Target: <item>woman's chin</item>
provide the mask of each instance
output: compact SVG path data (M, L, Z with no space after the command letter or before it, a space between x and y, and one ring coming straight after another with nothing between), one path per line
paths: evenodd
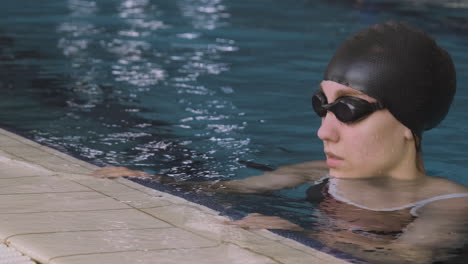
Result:
M332 178L348 178L345 176L349 176L349 174L343 173L343 171L338 170L335 168L330 168L329 171L329 176Z
M361 179L366 178L365 175L358 173L354 172L350 172L350 170L346 170L334 168L330 168L329 171L329 175L331 178L342 179Z
M381 174L376 173L372 174L368 172L364 172L345 170L341 170L330 168L329 173L330 178L343 179L364 180L374 179L375 178L381 177Z

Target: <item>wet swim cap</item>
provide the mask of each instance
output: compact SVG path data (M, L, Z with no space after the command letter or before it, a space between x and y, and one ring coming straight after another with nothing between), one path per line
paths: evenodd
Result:
M324 76L324 80L330 80L347 86L362 92L378 100L391 112L394 117L411 130L420 138L424 130L428 130L438 125L447 114L456 90L456 78L455 69L450 55L436 44L428 35L401 22L384 22L370 27L354 35L343 43L329 63Z

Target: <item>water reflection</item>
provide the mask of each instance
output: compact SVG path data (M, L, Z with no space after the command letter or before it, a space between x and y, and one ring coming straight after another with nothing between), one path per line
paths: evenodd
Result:
M238 108L234 105L227 95L235 92L235 88L229 87L219 87L201 79L205 80L209 75L211 80L216 80L216 76L220 75L231 70L229 64L225 62L225 54L238 51L235 40L218 37L207 37L208 32L229 25L228 18L230 17L227 6L220 0L184 0L176 2L181 14L190 24L192 31L175 34L180 40L174 41L171 45L177 52L170 57L172 65L178 65L177 70L171 78L171 85L176 88L177 94L184 97L177 102L182 105L185 112L179 119L178 128L183 129L182 134L190 133L197 139L190 145L204 153L202 158L213 167L221 170L213 170L206 174L210 177L218 177L221 171L225 172L223 177L230 177L235 169L239 167L236 160L251 151L248 147L250 140L241 134L248 123L232 117L240 116ZM219 155L227 157L228 162L223 164L213 158Z
M191 21L193 28L198 29L213 30L221 26L225 26L227 24L222 20L231 16L226 10L226 6L222 4L222 0L181 0L183 1L178 1L178 5L182 12L181 12L183 16L188 17Z
M211 177L229 177L240 165L235 161L249 152L250 139L242 134L247 125L242 114L229 97L237 91L235 87L219 86L216 78L231 70L225 58L227 54L238 51L235 40L207 33L228 25L228 9L221 0L180 1L155 3L149 0L123 0L112 5L90 0L75 0L67 2L70 15L56 28L59 36L58 46L69 62L72 85L67 105L71 111L67 113L66 119L77 121L93 118L100 123L100 132L86 131L94 146L85 146L86 137L82 136L60 144L79 149L85 157L103 159L107 164L160 167L159 172L183 178L207 175ZM153 126L157 120L167 120L168 130ZM104 13L113 18L105 23L100 19ZM229 156L229 162L219 161L217 157ZM174 134L180 135L181 139L172 142ZM43 143L51 140L41 138ZM179 12L180 16L174 16L174 12Z
M108 51L112 53L118 57L116 64L112 66L112 72L117 82L126 82L132 85L140 87L137 91L140 92L149 90L151 86L155 85L165 79L166 74L164 69L156 63L157 59L152 53L157 52L150 42L142 39L153 34L157 31L168 27L161 20L157 18L157 7L148 0L126 0L121 2L118 8L118 15L128 27L120 29L117 34L121 38L114 38L111 42L104 44Z
M94 37L103 31L87 20L79 19L80 18L88 18L93 16L99 11L95 1L85 0L69 0L68 5L71 19L62 23L57 26L57 31L61 37L58 42L58 48L62 50L63 54L68 58L73 69L71 72L74 83L72 90L74 94L67 103L70 108L83 109L92 108L101 101L100 96L103 92L95 81L96 77L102 69L98 67L100 60L92 57L92 52L89 51L93 45L96 45Z
M96 2L95 1L85 0L69 0L67 1L70 12L70 16L74 16L79 17L86 15L94 15L98 11Z
M407 0L403 2L406 2L416 7L422 8L434 6L435 7L456 8L468 8L468 1L464 0L447 0L443 1L435 0Z
M38 132L39 141L52 144L59 144L78 151L82 156L92 159L103 160L109 164L117 164L125 160L128 153L128 143L144 137L151 137L151 133L141 132L129 132L128 127L144 128L168 124L160 121L152 120L143 120L134 116L134 113L145 112L145 107L133 105L129 107L128 103L133 104L138 98L138 93L144 92L164 78L164 70L148 59L145 53L153 49L149 42L141 40L141 36L163 27L163 23L150 17L146 14L155 8L147 1L123 1L117 8L118 14L124 21L118 24L124 27L109 27L95 19L108 9L101 10L97 2L86 0L73 0L68 2L69 17L57 26L57 32L60 37L58 46L68 60L70 67L69 72L72 84L70 89L73 95L69 95L67 102L69 111L64 118L77 121L81 119L88 124L93 119L100 123L99 128L93 130L86 129L90 124L75 131L80 135L75 138L64 138L65 142L58 143L49 133L41 138ZM94 149L86 145L88 140L93 145ZM117 83L125 83L130 86L118 86ZM105 146L114 146L111 151ZM141 32L136 34L124 32Z

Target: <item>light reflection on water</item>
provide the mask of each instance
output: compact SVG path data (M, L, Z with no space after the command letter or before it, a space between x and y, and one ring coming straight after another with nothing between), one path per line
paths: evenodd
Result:
M468 126L459 122L468 118L467 99L468 39L467 1L409 1L328 1L310 0L288 1L178 0L155 1L149 0L57 0L38 3L28 2L29 8L10 7L8 13L0 14L1 87L5 99L1 103L1 122L32 136L38 141L57 147L97 163L124 166L165 174L181 179L195 180L241 178L262 172L244 167L238 160L249 160L272 167L323 158L321 142L314 136L320 120L311 112L309 97L320 79L324 66L335 48L348 34L369 24L387 19L404 19L430 32L453 54L458 70L459 87L453 109L441 127L425 134L425 160L430 174L440 175L467 184L466 150L468 143L465 137ZM304 189L280 191L274 199L256 198L250 203L225 202L241 210L253 211L263 207L273 211L283 211L285 216L311 220L309 205L302 203Z
M69 18L60 23L56 28L60 38L57 45L67 59L73 85L67 105L71 110L66 119L83 120L82 112L94 112L101 108L100 126L107 129L85 137L78 135L58 144L58 138L43 131L36 131L37 141L79 150L81 156L109 164L122 165L145 166L155 169L154 158L162 164L175 160L175 166L158 168L158 172L186 178L195 172L212 177L227 177L215 169L222 164L211 156L221 149L236 157L248 151L249 138L232 136L245 128L246 122L240 123L230 117L238 108L225 95L235 93L232 87L215 88L199 83L198 78L210 75L217 75L229 70L228 64L222 61L222 54L237 51L234 40L219 38L200 40L203 31L216 29L227 25L228 14L222 1L178 1L173 8L185 19L190 31L186 32L171 31L179 21L164 21L164 11L151 0L124 1L114 4L115 14L109 14L118 24L111 28L99 22L99 15L110 11L104 10L96 1L74 0L68 2ZM164 133L171 133L175 130L192 137L201 138L197 143L192 140L174 140L170 139L150 140L156 134L152 122L128 122L135 116L141 115L142 120L159 120L165 116L155 116L152 112L175 107L181 111L162 126L168 126ZM114 102L128 106L120 121L118 112L110 105ZM211 164L201 169L193 169L193 162L179 161L194 159ZM111 130L123 131L128 128L135 131L115 133ZM233 171L235 162L230 162L228 171ZM85 146L87 140L97 145ZM168 44L159 45L160 41ZM127 149L130 143L132 150ZM194 144L202 144L198 148Z

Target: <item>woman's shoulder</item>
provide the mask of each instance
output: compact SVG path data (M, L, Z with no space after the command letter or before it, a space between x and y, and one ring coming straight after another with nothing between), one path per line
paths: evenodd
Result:
M464 185L445 178L430 176L428 176L428 181L422 194L423 199L417 203L417 206L413 209L419 212L426 211L441 211L445 212L457 210L461 210L465 212L468 210L468 187Z
M327 175L328 175L328 167L324 161L307 161L309 162L298 163L300 164L285 165L280 167L276 170L271 173L278 174L283 174L300 176L305 178L309 181L315 181Z
M429 192L435 195L444 195L456 193L464 193L468 194L468 187L464 185L445 178L434 176L428 176L427 179L428 179L426 185L425 189Z

